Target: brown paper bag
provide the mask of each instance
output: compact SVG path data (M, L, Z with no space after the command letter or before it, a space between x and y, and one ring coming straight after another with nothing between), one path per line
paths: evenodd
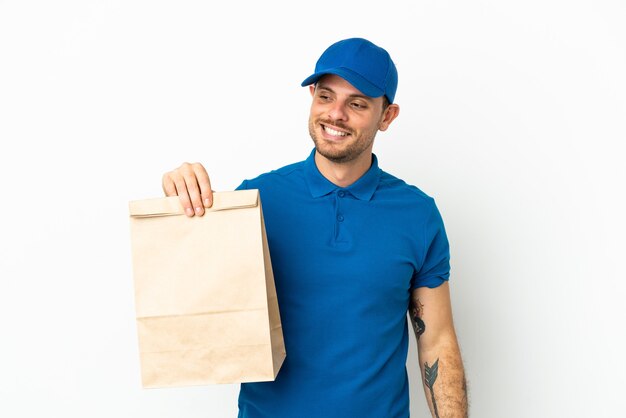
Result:
M214 205L201 217L186 217L178 197L130 201L131 240L138 337L143 387L161 387L274 380L286 355L270 258L258 190L214 193Z

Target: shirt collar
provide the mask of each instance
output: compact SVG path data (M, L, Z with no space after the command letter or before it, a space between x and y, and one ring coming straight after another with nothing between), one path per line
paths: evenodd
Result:
M315 162L315 150L314 148L305 162L304 171L306 180L312 197L317 198L328 194L338 189L342 189L347 191L359 200L370 201L376 190L380 179L380 169L379 169L376 155L372 153L372 163L368 171L364 174L355 182L351 185L345 188L341 188L330 181L323 176L318 169Z

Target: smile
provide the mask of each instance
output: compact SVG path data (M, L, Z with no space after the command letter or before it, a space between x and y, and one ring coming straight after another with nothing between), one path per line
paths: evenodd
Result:
M324 125L322 125L322 129L328 134L334 136L338 136L343 137L348 135L350 135L346 132L339 131Z

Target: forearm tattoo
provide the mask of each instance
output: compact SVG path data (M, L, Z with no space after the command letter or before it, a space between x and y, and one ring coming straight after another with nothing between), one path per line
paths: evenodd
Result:
M433 365L429 367L427 362L424 363L424 379L425 385L429 388L431 395L431 399L433 407L435 417L439 418L438 410L435 398L434 391L434 385L438 375L438 364L439 358L433 364Z
M420 336L424 333L426 328L423 320L422 319L424 305L416 298L412 301L411 306L411 311L410 313L411 321L417 340L419 340Z

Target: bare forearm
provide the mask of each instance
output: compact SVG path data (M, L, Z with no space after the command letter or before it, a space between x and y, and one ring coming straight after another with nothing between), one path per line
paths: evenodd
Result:
M466 418L468 414L468 407L466 381L462 359L452 320L447 283L439 288L431 290L421 289L413 292L409 311L409 315L417 341L422 380L426 396L433 418Z
M456 343L426 352L420 351L420 365L425 393L433 418L466 418L468 414L467 389L462 360Z

